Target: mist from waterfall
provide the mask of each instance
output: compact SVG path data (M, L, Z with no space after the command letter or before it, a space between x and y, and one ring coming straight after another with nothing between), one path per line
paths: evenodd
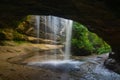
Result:
M58 35L64 37L65 39L64 38L65 42L64 40L65 44L64 42L65 49L66 50L62 52L64 52L63 57L64 55L64 60L69 60L70 58L71 52L70 54L71 42L72 28L72 20L70 20L58 17L52 16L35 16L36 22L37 36L37 38L40 38L41 33L40 35L40 30L44 31L44 35L45 33L44 38L47 39L48 39L47 33L48 34L50 35L50 33L54 34L50 36L52 37L48 38L52 40L55 42L54 45L58 45L55 43L57 43ZM53 60L56 60L57 58L57 50L55 49L53 53ZM39 39L37 42L39 43ZM43 26L40 26L41 25ZM47 59L47 56L46 57Z

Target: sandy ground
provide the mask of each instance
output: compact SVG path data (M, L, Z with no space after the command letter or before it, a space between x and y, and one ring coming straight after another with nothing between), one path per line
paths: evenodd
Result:
M54 76L54 72L52 72L48 70L41 69L37 69L30 67L22 65L19 64L19 63L20 61L25 59L25 58L30 57L36 54L37 54L38 50L40 51L49 50L49 49L51 50L55 48L58 48L58 46L51 45L39 44L33 44L26 43L22 44L19 45L18 43L17 46L15 43L14 45L12 44L13 45L0 46L0 80L55 80L57 79L52 79L51 76ZM30 54L30 56L26 56L24 57L24 55L27 55ZM17 59L17 62L18 64L14 63ZM22 55L23 59L20 59ZM60 44L59 49L61 46ZM57 76L57 73L56 74Z

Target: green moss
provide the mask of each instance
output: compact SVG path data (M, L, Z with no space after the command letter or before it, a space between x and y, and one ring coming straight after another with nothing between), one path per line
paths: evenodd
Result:
M106 53L111 51L111 49L109 45L96 35L96 34L89 31L88 30L86 27L76 22L74 22L73 24L73 28L72 43L72 50L73 54L82 55L86 54L84 55L89 54L87 55L95 53L97 54L101 54Z
M0 40L3 40L1 41L6 40L12 40L13 38L13 33L12 35L13 31L14 30L7 28L5 29L0 29Z
M27 36L16 31L14 31L13 34L14 38L12 39L15 41L23 41L27 40Z
M26 43L30 43L29 42L20 40L14 40L14 42L18 45Z
M23 40L21 41L27 40L27 36L18 32L15 30L7 28L3 29L0 29L0 41L9 40L18 40L16 41Z

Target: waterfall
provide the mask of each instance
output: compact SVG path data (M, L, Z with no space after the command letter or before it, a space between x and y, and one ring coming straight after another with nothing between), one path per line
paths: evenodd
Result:
M72 30L72 20L66 20L66 36L65 49L65 55L64 59L67 60L71 59L70 58L71 52L70 54L71 50L70 52L71 46L71 42Z
M65 41L66 39L65 44L64 59L65 60L69 60L70 58L71 52L70 54L71 42L72 28L72 20L70 20L58 17L52 16L36 16L36 25L37 29L36 27L37 31L37 38L41 37L40 36L40 30L45 32L45 34L49 34L49 36L52 32L53 35L51 35L51 40L54 40L52 41L57 42L57 39L58 35L64 36L65 39L66 37ZM54 53L53 58L54 59L56 60L57 58L57 50L54 50L53 55ZM45 35L45 39L48 39L47 35L46 37ZM38 43L40 42L38 41L37 41ZM56 45L55 42L54 45ZM41 27L40 25L41 23Z
M39 43L40 31L40 16L36 15L38 16L35 16L36 22L36 26L37 38L37 43Z

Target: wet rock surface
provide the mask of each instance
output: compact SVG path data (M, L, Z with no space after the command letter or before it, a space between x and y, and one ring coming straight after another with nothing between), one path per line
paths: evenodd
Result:
M120 75L119 75L116 73L105 68L103 64L102 64L104 60L103 61L103 57L94 58L96 57L92 58L90 58L84 61L69 60L65 61L53 61L33 62L28 63L29 66L39 69L44 69L49 70L56 73L60 73L59 78L55 79L58 80L119 80L120 76Z
M115 72L120 74L120 58L119 58L119 54L118 53L119 53L119 49L116 50L118 52L111 52L109 53L109 57L105 61L104 64L106 67L107 68L116 72ZM117 54L116 54L117 53Z
M107 68L116 72L120 74L120 66L119 61L118 63L115 59L109 58L107 60L106 59L104 63L106 67Z

